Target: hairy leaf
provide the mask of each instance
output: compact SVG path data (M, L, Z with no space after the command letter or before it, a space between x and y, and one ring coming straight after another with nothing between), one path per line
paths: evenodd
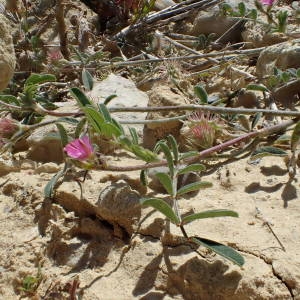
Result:
M61 142L63 147L67 145L68 143L68 135L66 130L62 124L58 123L54 124L56 125L59 131L61 139Z
M70 91L71 95L76 99L80 107L83 107L89 105L89 106L93 106L91 101L88 98L80 89L76 88L71 88Z
M93 89L93 85L94 83L93 78L89 71L84 68L82 70L82 81L84 85L85 89L89 91Z
M267 147L261 147L254 151L251 156L250 159L251 160L255 160L259 158L261 158L267 156L287 156L287 152L279 148L274 147L270 146L265 146Z
M190 165L189 165L183 168L178 171L178 175L183 174L189 173L190 172L197 172L204 171L206 169L204 165L202 164L192 164Z
M154 208L160 212L168 218L172 223L176 224L176 225L180 223L180 221L179 219L169 204L168 204L163 200L159 198L142 198L140 201L142 205L145 205L150 206Z
M29 87L29 86L41 84L47 82L51 82L56 81L56 77L54 75L50 74L31 74L27 79L25 82L25 87Z
M175 163L177 163L179 159L179 156L178 145L176 141L176 140L173 135L168 135L167 139L171 147L173 154Z
M169 148L166 144L166 143L161 141L161 142L158 143L160 148L164 153L165 156L168 163L168 165L170 172L170 176L172 177L174 173L175 167L174 169L174 164L172 154Z
M160 172L155 174L156 176L159 180L165 189L168 193L170 195L174 196L174 195L176 191L173 190L173 186L172 181L169 175L166 173L165 173Z
M238 213L235 212L235 211L223 209L220 209L216 210L210 210L186 216L182 219L182 225L186 224L198 219L210 218L221 217L238 217Z
M208 95L206 91L202 85L196 85L194 88L194 92L196 96L200 99L201 104L207 104L208 102Z
M248 90L252 90L256 91L267 92L269 91L267 87L261 84L250 84L245 88Z
M212 183L203 181L199 182L197 182L191 183L189 184L184 186L177 191L177 196L179 196L190 192L199 190L200 189L212 187Z
M219 243L208 239L197 237L193 237L192 239L194 243L205 247L209 249L227 259L240 266L243 266L245 262L244 258L237 251L232 248Z

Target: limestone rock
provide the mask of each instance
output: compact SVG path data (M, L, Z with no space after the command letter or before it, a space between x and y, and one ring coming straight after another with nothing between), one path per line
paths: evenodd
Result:
M113 225L115 229L119 226L124 229L130 236L133 232L141 216L141 206L139 201L140 197L139 193L131 189L129 185L124 181L122 180L111 185L106 188L100 193L97 205L96 211L99 216Z
M164 123L148 124L144 126L144 130L143 143L144 147L152 149L158 140L166 137L167 135L172 134L176 139L179 135L180 129L182 126L182 122L178 120L175 120ZM161 86L155 86L149 93L149 106L155 106L159 107L166 106L177 106L187 104L184 95L177 93L172 89L168 86L163 85ZM178 116L178 112L172 111L164 111L160 112L149 112L146 119L151 120Z
M289 68L300 68L300 44L299 40L291 43L284 43L277 45L273 45L266 48L260 53L256 66L257 70L257 74L259 78L263 78L265 76L273 74L274 66L282 70L285 70Z
M100 82L95 83L93 88L89 95L92 100L97 104L99 103L103 103L106 98L112 95L117 95L106 105L109 107L143 107L147 106L148 102L148 98L147 94L141 91L135 86L134 82L119 75L110 74L106 79ZM113 113L112 115L116 120L121 119L131 121L142 119L145 119L147 113L126 112L124 113ZM129 125L129 127L134 127L141 135L143 126L141 125Z
M7 19L1 14L0 15L0 71L1 69L0 76L0 91L6 88L6 87L13 75L16 62L12 37L9 23Z

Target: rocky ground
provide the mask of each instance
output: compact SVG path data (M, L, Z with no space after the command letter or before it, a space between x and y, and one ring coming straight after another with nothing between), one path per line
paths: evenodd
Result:
M200 247L197 254L192 247L184 243L179 228L171 224L170 234L165 234L165 218L161 213L139 205L140 198L146 195L167 198L153 182L147 188L141 184L138 171L116 172L101 170L91 170L82 184L71 174L59 185L52 198L45 198L44 188L54 175L63 169L65 158L55 124L51 124L35 130L28 136L17 143L12 151L2 151L0 159L0 299L82 299L86 300L143 299L216 299L229 300L264 299L300 299L300 261L299 246L300 206L299 155L296 174L290 175L287 157L270 156L251 161L248 156L205 161L206 169L201 175L201 180L211 182L214 186L178 200L182 214L220 208L237 211L240 218L219 218L199 220L185 226L190 236L196 235L217 241L233 248L243 255L246 264L240 267L205 248ZM286 31L282 33L267 31L261 23L248 22L234 30L235 19L218 15L219 7L215 5L176 22L162 23L157 34L162 34L172 40L155 38L152 46L144 41L131 40L121 49L110 40L118 31L110 30L114 20L107 24L107 31L101 33L95 26L96 15L80 2L73 1L66 11L64 17L68 26L73 26L68 35L68 42L88 54L101 49L104 54L99 61L127 61L128 57L148 52L144 59L219 52L225 49L232 52L195 61L168 61L147 65L112 66L101 68L92 63L84 65L92 73L94 80L93 88L85 93L96 103L103 102L109 95L116 94L107 107L175 106L195 103L194 86L200 83L206 88L210 103L227 97L226 107L255 109L262 108L299 111L300 76L292 77L272 88L271 92L245 90L248 83L265 84L276 66L279 70L300 69L299 21L297 17L297 1L277 1L276 12L287 10L290 16ZM24 22L24 8L12 8L4 13L5 1L0 1L0 88L6 94L18 95L30 73L54 73L60 83L45 92L56 106L55 112L66 113L78 110L77 105L67 91L72 86L82 87L81 76L82 66L75 66L78 59L73 52L70 60L75 64L69 64L60 57L55 64L52 57L37 62L38 54L32 43L28 45L28 37L36 28L33 22L27 34L18 27L17 15ZM182 121L173 120L166 123L134 124L142 144L150 150L159 139L171 133L175 136L182 150L186 148L185 128ZM134 155L105 141L95 141L110 164L123 167L141 164ZM143 120L153 120L177 116L178 112L170 110L165 112L114 113L113 117L125 123ZM52 18L42 35L43 48L50 44L48 55L56 54L62 39L57 33L56 21ZM38 21L40 27L59 1L33 1L35 5L26 8L41 10L49 9L49 13L38 19L34 13L26 22ZM219 44L207 44L203 49L190 38L212 33L219 39ZM264 118L260 126L277 124L289 117ZM6 103L0 103L2 115L22 119L16 112L8 114ZM229 132L215 140L216 144L227 141ZM291 156L289 141L280 145ZM271 102L261 106L269 92L273 97ZM65 125L69 134L75 133L73 125ZM247 1L247 10L256 7L252 1ZM57 117L48 115L42 121L52 121ZM266 15L260 15L260 22L266 22ZM229 45L244 43L240 49ZM221 60L224 55L233 57L226 61ZM226 127L220 117L217 124ZM87 42L83 37L85 32L89 32ZM239 126L235 133L245 132ZM236 6L236 1L230 0L229 4ZM270 142L281 136L281 131ZM75 23L75 14L81 15ZM134 51L131 43L137 43ZM181 46L174 44L175 39ZM261 141L264 145L268 138Z

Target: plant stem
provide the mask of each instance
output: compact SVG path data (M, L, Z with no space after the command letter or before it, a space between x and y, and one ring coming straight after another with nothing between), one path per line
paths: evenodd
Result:
M279 124L264 128L260 130L247 133L236 138L230 140L223 143L202 151L198 153L198 154L194 156L184 160L184 163L190 164L200 160L210 155L215 152L218 152L227 148L233 145L249 139L251 138L267 136L276 132L284 130L288 127L296 123L300 120L300 117L294 119L285 121ZM161 160L161 161L144 164L123 167L123 166L106 165L102 165L94 168L98 170L116 171L121 172L141 170L163 166L167 165L167 160Z

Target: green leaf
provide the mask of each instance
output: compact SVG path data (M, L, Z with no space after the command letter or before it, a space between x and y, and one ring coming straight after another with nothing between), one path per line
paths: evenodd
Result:
M157 160L157 155L151 151L147 149L146 149L141 146L134 144L132 144L130 150L131 151L139 158L147 162L147 163L152 162L156 160Z
M105 104L101 103L99 105L100 111L102 114L105 120L110 123L112 122L112 118Z
M89 71L87 71L84 67L82 70L82 81L84 85L85 89L89 91L93 89L93 82L94 84L93 78Z
M137 132L135 128L130 127L129 129L130 135L131 135L133 144L138 144L138 136Z
M13 104L19 106L20 106L20 102L19 102L18 98L12 95L0 95L0 99L1 101L9 104Z
M59 131L61 139L61 142L63 147L67 145L68 143L68 135L66 130L62 124L58 123L54 124L56 125Z
M101 129L104 122L104 119L102 115L92 107L86 106L85 106L82 108L88 120L91 124L96 132L101 134L102 132L102 130Z
M41 83L50 82L56 81L56 77L54 75L50 74L31 74L27 79L24 86L27 87L34 85L43 84Z
M238 118L239 122L246 131L250 131L250 126L249 121L247 116L240 114L239 113Z
M156 176L159 180L165 189L168 193L170 195L174 196L176 192L175 190L174 192L172 181L170 177L167 173L160 172L155 174Z
M199 154L199 152L197 151L191 151L183 153L180 155L180 160L183 160L188 158L193 157Z
M293 152L296 151L298 145L300 141L300 120L296 125L293 131L291 138L291 149Z
M297 78L300 78L300 67L298 70L297 68L296 74Z
M282 72L281 77L282 81L286 83L287 82L291 79L291 74L288 72Z
M184 167L178 171L178 175L184 174L192 172L200 172L205 170L206 169L204 165L202 164L192 164L190 165L189 165L185 167Z
M93 106L92 102L88 99L88 98L80 89L76 88L71 88L70 91L71 95L76 99L80 107L83 107L89 105L89 106Z
M79 136L80 136L83 129L87 121L87 119L86 118L82 118L78 124L77 124L74 135L76 137L74 138L79 138Z
M154 208L160 212L164 215L173 223L177 225L181 222L180 221L178 217L173 210L169 204L167 204L164 200L157 198L142 198L140 201L142 205L145 205L150 206Z
M246 7L244 3L242 2L241 1L238 5L238 9L239 9L240 16L245 16L246 12Z
M265 146L267 147L261 147L254 151L250 158L251 161L267 156L287 156L287 152L279 148L274 147L270 146Z
M240 266L243 266L245 262L244 258L237 251L232 248L219 243L208 239L197 237L193 237L192 239L194 243L205 247L209 249L227 259Z
M104 101L104 105L108 105L111 100L117 97L117 95L115 94L113 94L107 97L106 98Z
M143 186L147 186L148 185L147 174L147 170L141 170L140 175L140 180Z
M178 145L176 140L173 135L169 135L168 134L167 139L171 147L173 154L175 163L177 163L179 160L179 156Z
M216 210L210 210L186 216L182 219L182 225L186 224L198 219L210 218L221 217L238 217L238 213L235 212L235 211L223 209L220 209Z
M253 130L259 121L262 115L262 114L263 113L259 112L255 114L251 125L251 127Z
M164 153L165 156L168 163L169 171L170 169L170 176L173 177L175 168L174 169L174 164L172 154L169 148L166 144L165 142L161 141L158 144L160 148Z
M52 198L55 187L60 177L64 176L64 175L66 171L66 167L62 170L61 170L52 177L52 178L47 184L44 189L44 192L45 198Z
M249 15L248 14L249 18L253 18L251 19L256 20L258 15L257 12L257 10L255 9L251 9Z
M206 91L202 85L196 85L194 88L194 92L195 94L200 100L202 104L207 104L208 102L208 95Z
M101 133L107 137L109 137L109 138L114 136L117 137L121 136L122 133L118 127L111 123L106 122L101 124Z
M212 183L203 181L200 182L194 182L184 186L177 191L177 196L178 196L194 191L198 191L196 190L212 187Z
M247 90L251 90L264 92L268 92L270 90L267 87L261 84L249 84L246 88Z

